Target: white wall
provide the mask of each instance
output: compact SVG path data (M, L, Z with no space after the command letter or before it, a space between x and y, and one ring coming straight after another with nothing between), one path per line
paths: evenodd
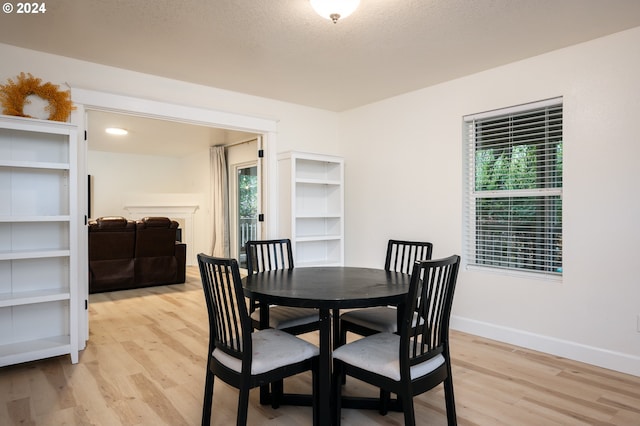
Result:
M640 375L640 334L635 328L640 309L640 281L635 270L640 239L640 198L638 194L640 146L637 125L640 107L640 27L622 33L466 77L346 112L341 117L341 138L345 147L346 181L346 263L354 265L382 266L386 238L418 238L433 241L435 258L461 252L462 156L462 116L557 96L564 96L564 276L561 283L477 272L461 271L454 306L453 326L466 331Z
M182 159L181 170L183 174L184 188L184 193L202 194L202 204L194 215L194 247L193 254L204 253L210 254L212 242L211 197L210 155L208 150L203 152L194 154ZM198 259L191 259L196 265Z
M176 193L185 192L184 172L181 159L158 156L144 155L121 154L96 151L88 151L88 172L92 177L93 183L92 202L92 218L115 215L127 217L128 213L123 207L123 193Z
M196 264L195 254L202 252L210 252L211 242L209 152L205 151L183 158L175 158L160 156L111 153L98 151L89 151L87 156L88 174L92 176L92 218L115 215L131 218L131 213L123 208L128 194L191 194L203 202L193 215L193 226L196 231L193 236L193 245L188 252L194 255L188 260L188 264Z

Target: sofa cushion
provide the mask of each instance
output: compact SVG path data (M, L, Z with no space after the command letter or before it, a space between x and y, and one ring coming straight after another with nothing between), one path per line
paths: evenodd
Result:
M143 224L147 228L169 228L169 229L178 227L178 223L166 217L146 217L137 222L140 224Z
M105 217L89 222L89 261L97 261L119 259L132 259L134 255L135 244L136 226L135 222L121 217Z
M116 230L120 230L131 226L135 222L130 221L123 217L119 216L112 216L108 217L102 217L95 220L97 221L90 222L90 226L101 230L110 230L108 229Z
M175 256L176 232L178 226L177 222L165 217L147 217L136 222L136 233L135 258L144 257L171 256Z

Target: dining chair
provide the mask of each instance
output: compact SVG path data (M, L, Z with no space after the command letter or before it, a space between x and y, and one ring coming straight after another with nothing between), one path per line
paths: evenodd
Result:
M248 274L294 268L294 263L290 239L274 239L272 240L251 240L246 243L247 266ZM269 327L282 330L296 335L319 330L319 314L318 309L280 306L271 305L269 309ZM260 305L255 301L250 301L251 316L254 328L261 329L260 318Z
M381 332L397 333L397 310L393 307L384 306L351 310L342 314L340 318L340 337L338 346L346 343L347 331L363 336L367 336ZM415 261L431 259L433 247L433 243L427 242L392 240L388 240L384 270L386 271L410 274Z
M344 345L333 351L334 372L335 422L340 425L341 395L342 387L341 378L343 373L380 388L380 413L384 415L387 411L391 393L395 393L404 413L404 425L415 426L413 396L423 393L443 382L448 425L457 425L449 345L449 321L460 260L460 256L454 255L444 259L419 261L413 267L409 289L398 334L389 332L374 334ZM414 311L422 319L417 326L412 325Z
M209 342L202 417L202 425L210 425L214 383L215 376L239 390L239 398L237 412L237 425L246 425L250 389L277 381L287 377L311 370L312 374L313 400L313 418L316 417L318 347L281 330L269 329L254 331L244 298L238 264L235 259L216 258L203 254L198 254L197 258L209 317ZM274 399L271 403L277 406L278 402Z

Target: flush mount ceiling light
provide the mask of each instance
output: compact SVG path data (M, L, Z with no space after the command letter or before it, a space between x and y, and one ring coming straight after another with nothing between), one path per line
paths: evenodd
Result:
M322 17L332 20L334 24L341 18L345 18L355 11L361 0L309 0L314 10Z
M124 129L120 128L116 128L110 127L112 128L107 128L106 127L105 132L112 135L124 135L128 134L128 131Z

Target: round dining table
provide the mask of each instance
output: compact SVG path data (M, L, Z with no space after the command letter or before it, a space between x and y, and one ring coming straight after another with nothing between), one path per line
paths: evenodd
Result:
M332 360L331 312L333 312L334 331L333 340L338 342L339 309L363 308L376 306L395 305L400 308L399 315L402 311L411 275L379 269L335 266L337 267L298 267L288 270L277 270L251 274L243 279L244 296L260 302L261 306L276 305L313 308L319 309L319 331L318 400L318 418L314 419L314 425L331 425L331 382ZM268 309L261 309L260 323L262 328L269 324Z

